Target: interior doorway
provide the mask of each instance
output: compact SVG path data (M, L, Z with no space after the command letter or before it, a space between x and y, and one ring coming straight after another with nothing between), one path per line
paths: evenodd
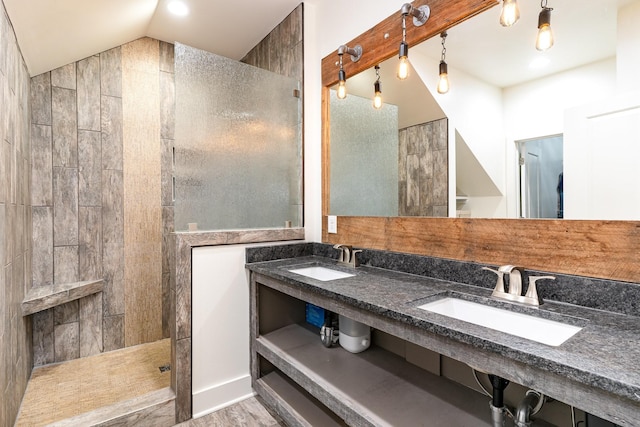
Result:
M563 188L563 138L562 134L531 139L516 141L519 163L519 217L524 218L563 218L564 193Z

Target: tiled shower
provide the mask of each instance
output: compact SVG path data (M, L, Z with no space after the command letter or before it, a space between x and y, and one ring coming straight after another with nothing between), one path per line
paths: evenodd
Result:
M173 45L148 38L144 38L34 77L31 84L32 138L33 272L32 287L104 278L104 291L33 314L34 366L68 360L168 337L169 279L168 256L164 255L163 239L172 229L170 184L173 131Z

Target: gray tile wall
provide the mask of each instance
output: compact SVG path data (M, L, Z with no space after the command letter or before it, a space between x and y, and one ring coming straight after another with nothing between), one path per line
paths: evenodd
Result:
M20 309L31 275L31 198L30 194L31 152L29 96L30 87L28 72L16 41L14 32L5 10L4 3L0 3L0 394L0 427L13 426L31 371L32 361L31 338L32 325L30 318L23 318ZM45 151L41 152L35 162L46 162L51 155ZM47 212L39 212L36 221L39 225L47 221ZM42 145L42 141L47 139L46 133L37 133L35 143ZM46 198L49 194L45 191L35 196L40 199Z
M121 46L31 78L31 113L32 150L31 193L33 237L29 239L34 255L29 287L104 278L105 291L33 315L34 330L33 337L34 366L72 359L125 347L124 221L122 72ZM162 200L165 242L173 230L173 202L171 188L174 116L173 45L161 41L160 74L163 153ZM163 334L169 338L169 256L163 266L164 289L163 296ZM169 244L162 247L168 254Z
M448 122L446 118L409 127L399 131L399 161L398 165L399 179L398 187L399 195L399 215L404 216L448 217Z

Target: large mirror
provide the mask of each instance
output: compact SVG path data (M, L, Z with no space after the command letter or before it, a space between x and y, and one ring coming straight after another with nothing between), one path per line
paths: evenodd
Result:
M499 6L449 29L445 44L451 90L442 96L435 91L443 48L440 36L410 47L409 59L413 67L407 82L395 79L396 56L379 65L384 107L374 112L371 102L376 72L372 69L347 78L348 97L343 101L331 95L330 214L369 216L462 216L488 218L640 219L640 188L633 160L640 155L640 131L630 119L610 118L604 128L589 119L606 115L599 107L607 104L606 111L637 111L637 48L640 38L635 23L640 17L640 0L586 0L582 2L551 4L555 46L542 53L535 49L539 3L520 1L521 21L506 29L498 24ZM424 156L414 161L406 151L407 129L416 134L415 127L425 125L445 132L445 169L440 171L440 183L421 187L419 181L426 182L425 175L411 181L411 171L424 172ZM375 123L384 117L385 128L364 125L359 110ZM390 136L391 146L373 144L374 136ZM345 131L345 124L355 124L359 139ZM438 189L446 201L428 205L424 201L438 199ZM432 147L434 136L419 133ZM379 208L375 199L384 199L387 207ZM388 130L397 126L397 134Z

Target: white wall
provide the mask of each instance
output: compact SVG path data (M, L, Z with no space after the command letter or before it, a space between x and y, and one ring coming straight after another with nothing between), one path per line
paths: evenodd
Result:
M506 189L508 196L507 216L516 218L517 210L518 161L515 141L564 133L564 119L566 109L603 99L615 93L616 83L616 67L615 58L606 60L505 89L503 95L503 102L506 143L507 184ZM565 154L565 162L572 160Z
M640 2L635 1L620 9L618 13L617 55L618 83L619 92L635 90L640 90L640 57L640 51L639 47L640 39L640 6Z
M252 395L249 366L249 287L244 267L245 259L245 245L226 245L222 246L193 248L192 253L192 378L193 418L199 417Z

